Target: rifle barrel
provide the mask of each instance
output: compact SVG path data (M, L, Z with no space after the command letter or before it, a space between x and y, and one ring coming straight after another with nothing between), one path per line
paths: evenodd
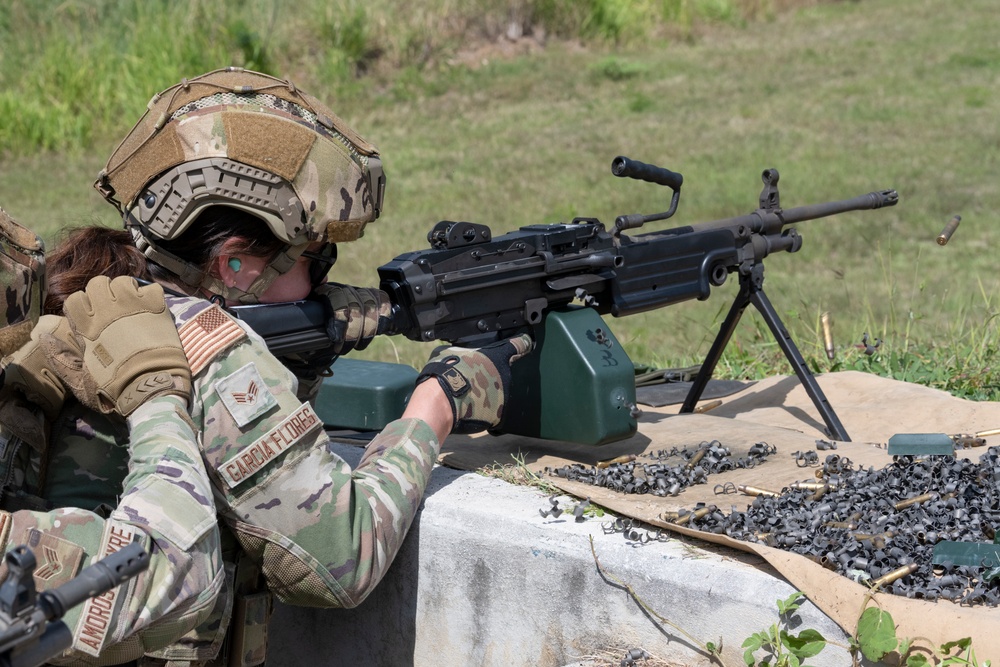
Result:
M696 224L695 229L729 228L745 224L751 231L761 233L773 233L778 231L785 225L832 216L843 212L876 209L895 205L898 201L898 193L894 190L880 190L849 199L803 206L784 210L769 211L760 209L749 214L726 219Z

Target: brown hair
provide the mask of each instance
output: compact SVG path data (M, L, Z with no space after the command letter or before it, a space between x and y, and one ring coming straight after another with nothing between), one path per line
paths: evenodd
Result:
M150 280L149 268L145 257L133 244L130 234L125 231L96 226L71 229L63 234L63 239L46 258L47 291L44 307L45 314L62 314L63 303L70 294L85 288L88 281L99 274L114 277L125 275Z
M61 314L65 299L74 292L84 289L91 278L100 275L112 277L127 276L179 286L178 279L162 267L147 259L135 245L130 232L98 226L70 228L46 259L47 294L43 311L48 314ZM215 275L214 261L221 253L223 243L232 239L229 252L269 258L284 247L283 242L273 235L262 220L241 210L225 206L214 206L206 209L183 235L174 240L157 242L159 247Z

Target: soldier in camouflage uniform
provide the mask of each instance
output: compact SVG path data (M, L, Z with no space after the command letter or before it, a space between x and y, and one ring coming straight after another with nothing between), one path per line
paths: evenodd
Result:
M510 388L510 364L531 349L531 338L522 336L478 350L454 348L439 351L423 371L403 417L375 437L355 470L327 448L328 438L310 402L302 402L336 355L364 347L384 326L390 303L380 290L322 283L339 243L356 240L380 212L385 182L377 150L320 103L286 81L233 68L186 80L154 97L144 115L112 156L95 185L122 212L126 227L147 262L134 271L188 296L167 297L193 376L191 411L220 517L234 541L225 558L237 562L234 611L215 626L230 626L229 664L255 666L263 661L271 594L289 604L324 607L352 607L360 603L385 574L413 521L444 436L453 431L471 432L499 424ZM268 352L262 337L228 315L223 305L282 302L303 298L322 299L345 342L326 356L280 360ZM90 467L68 450L52 468ZM67 257L94 240L80 234L65 243ZM57 270L71 272L86 264L73 257ZM267 589L253 585L259 573Z
M7 289L6 325L0 331L4 356L0 378L0 464L5 482L0 497L0 546L3 550L26 543L36 554L35 583L40 590L55 587L74 577L83 567L137 541L150 555L150 567L131 581L68 611L64 618L74 637L73 649L56 661L61 664L115 664L173 644L211 617L225 582L212 493L186 409L191 387L188 366L159 285L139 289L134 280L96 278L85 293L71 295L66 304L67 317L37 316L44 291L42 241L0 211L0 275ZM122 498L111 513L95 512L95 505L59 506L40 496L35 482L48 454L54 432L59 432L64 404L74 403L66 384L101 395L95 409L124 418L126 475L112 491ZM84 347L93 348L87 333L103 352L97 375L90 375ZM147 334L140 338L123 334L137 325Z

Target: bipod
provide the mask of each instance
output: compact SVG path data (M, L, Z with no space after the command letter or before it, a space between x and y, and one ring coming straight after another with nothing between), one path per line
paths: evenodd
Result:
M827 435L837 440L849 442L850 438L807 365L762 288L764 267L762 263L754 266L749 273L740 275L740 289L698 374L695 378L681 409L680 413L692 413L714 371L746 308L752 304L759 311L821 416L827 427Z

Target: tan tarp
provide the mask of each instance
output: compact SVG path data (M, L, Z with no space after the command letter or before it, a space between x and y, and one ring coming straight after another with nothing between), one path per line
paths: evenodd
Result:
M570 494L590 500L623 515L700 538L760 555L847 632L853 634L868 589L797 554L674 526L661 520L662 513L695 506L698 501L717 505L724 511L745 508L753 499L745 495L715 495L715 487L730 482L779 490L793 481L814 479L814 469L798 467L793 452L816 450L816 439L826 439L821 418L795 376L769 378L722 399L724 404L706 414L678 414L679 405L644 409L637 434L630 439L597 448L514 436L451 436L443 446L442 464L470 470L496 463L509 464L515 454L535 471L576 463L591 464L626 454L653 453L676 446L691 448L706 440L718 440L737 456L744 456L751 445L763 441L776 447L778 452L758 467L711 475L707 484L690 487L675 497L660 498L652 495L628 495L555 477L546 478ZM958 399L945 392L854 371L820 375L817 380L853 442L838 442L836 451L817 451L821 461L830 453L851 459L856 464L880 468L891 461L884 444L896 433L972 433L1000 428L1000 403L979 403ZM1000 659L1000 609L962 606L951 602L927 602L879 593L875 598L895 618L898 637L926 637L936 645L971 635L978 659ZM984 449L959 450L959 455L976 460ZM1000 436L986 437L987 445L1000 445Z

